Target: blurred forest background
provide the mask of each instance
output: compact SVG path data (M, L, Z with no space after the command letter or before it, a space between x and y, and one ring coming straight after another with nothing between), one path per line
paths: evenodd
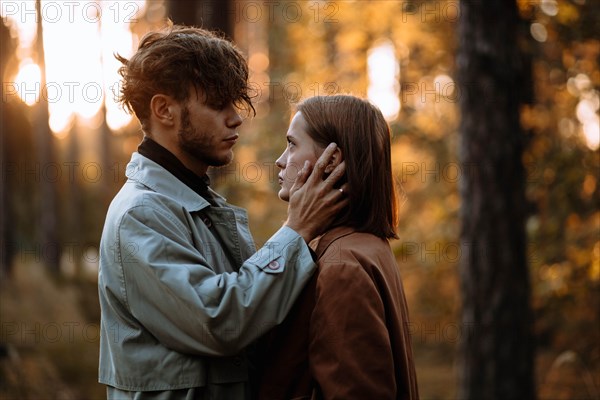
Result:
M401 192L400 240L392 242L407 293L420 390L423 399L457 398L457 345L469 327L460 322L461 298L458 269L465 243L460 241L459 188L471 166L459 162L459 100L470 87L456 84L457 27L461 18L458 1L168 1L57 2L42 1L37 12L35 1L3 1L1 49L2 98L1 167L0 398L102 399L106 393L97 380L99 313L96 284L99 240L108 203L124 182L124 168L141 138L139 123L119 110L112 93L119 88L113 52L130 57L143 33L166 25L166 19L221 29L248 55L257 116L244 122L232 165L212 172L213 186L231 202L249 209L251 229L259 246L285 219L286 204L278 200L275 160L284 148L291 107L301 98L319 94L350 93L369 98L382 108L393 130L393 167ZM600 189L600 122L600 2L592 0L518 0L520 46L531 72L529 101L519 109L526 144L522 160L526 173L526 233L535 344L535 385L539 399L600 399ZM495 88L490 88L488 101L493 105Z

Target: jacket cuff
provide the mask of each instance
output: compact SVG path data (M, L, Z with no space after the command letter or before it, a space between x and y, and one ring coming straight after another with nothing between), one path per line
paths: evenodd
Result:
M264 246L248 259L248 262L254 265L263 271L272 274L282 273L285 269L287 262L295 263L297 268L314 268L314 264L313 259L310 253L310 249L302 237L292 229L288 227L282 227L266 242Z

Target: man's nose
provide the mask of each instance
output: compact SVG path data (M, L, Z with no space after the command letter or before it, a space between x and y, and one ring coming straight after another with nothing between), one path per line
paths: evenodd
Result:
M238 112L234 112L234 114L229 118L227 122L227 126L230 128L236 128L240 126L243 122L243 120L241 116Z

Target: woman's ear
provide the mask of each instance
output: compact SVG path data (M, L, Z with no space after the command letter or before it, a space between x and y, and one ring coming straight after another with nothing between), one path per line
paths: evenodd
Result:
M163 94L157 94L152 97L150 102L150 106L151 118L160 124L164 125L168 127L173 127L178 120L175 115L176 111L175 108L176 104L171 97Z
M338 146L335 150L329 163L326 167L325 169L325 173L328 174L332 173L335 168L343 161L343 156L341 151L339 147Z

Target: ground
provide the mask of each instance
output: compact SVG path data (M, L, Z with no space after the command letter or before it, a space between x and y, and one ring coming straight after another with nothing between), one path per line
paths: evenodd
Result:
M93 281L85 280L78 283L50 278L39 264L29 263L17 267L12 278L1 283L0 302L1 331L0 342L0 399L56 399L60 400L83 399L105 399L105 388L97 382L99 314L96 285ZM538 351L536 362L538 396L539 400L567 400L600 399L600 371L590 371L588 367L582 364L577 354L568 350L557 352L543 349ZM414 349L421 400L456 399L456 384L455 345L424 342L418 342Z

